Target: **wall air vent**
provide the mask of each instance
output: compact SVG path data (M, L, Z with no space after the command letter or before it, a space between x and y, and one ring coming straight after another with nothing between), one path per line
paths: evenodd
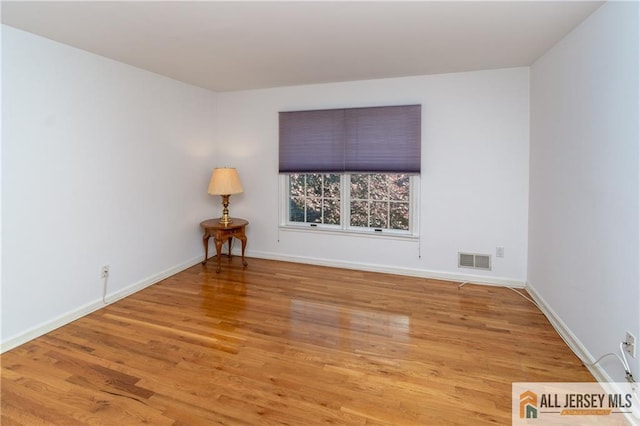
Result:
M477 254L465 253L459 252L458 265L459 268L469 268L487 270L491 270L491 256L484 254Z

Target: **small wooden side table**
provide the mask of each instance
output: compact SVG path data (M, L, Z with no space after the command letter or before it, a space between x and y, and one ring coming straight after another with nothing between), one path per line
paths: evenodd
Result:
M246 268L247 264L245 257L245 251L247 240L245 233L245 229L248 224L247 220L236 218L232 218L232 223L225 225L220 222L219 218L205 220L199 224L204 229L203 243L205 254L202 264L205 265L208 259L208 242L210 237L213 237L216 246L217 258L217 266L216 273L220 273L221 269L222 246L226 240L229 245L229 251L228 255L231 259L231 244L234 237L242 241L242 263Z

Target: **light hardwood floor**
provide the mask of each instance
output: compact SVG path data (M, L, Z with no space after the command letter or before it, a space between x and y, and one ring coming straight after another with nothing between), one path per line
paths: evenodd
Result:
M511 383L521 381L595 381L592 376L565 344L536 307L508 289L470 284L459 290L457 283L248 258L249 266L243 271L238 257L229 264L224 259L222 272L216 275L214 259L205 267L198 265L6 353L1 356L1 422L2 426L47 424L164 425L237 424L367 424L382 425L511 424Z

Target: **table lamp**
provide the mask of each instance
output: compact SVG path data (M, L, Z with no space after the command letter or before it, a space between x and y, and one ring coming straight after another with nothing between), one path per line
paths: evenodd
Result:
M219 223L226 225L232 223L229 213L228 207L229 205L229 198L231 194L243 193L243 189L237 172L235 168L226 168L215 168L212 174L208 188L208 194L219 195L222 197L223 213Z

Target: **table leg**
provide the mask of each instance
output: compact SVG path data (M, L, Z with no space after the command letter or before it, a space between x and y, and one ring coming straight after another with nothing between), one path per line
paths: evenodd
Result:
M241 240L242 244L242 262L243 266L247 267L247 263L245 259L245 250L247 242L247 240L246 236L242 236L238 238Z
M204 249L204 258L202 262L202 265L206 264L206 262L208 258L208 242L210 235L207 233L206 232L203 236L203 240L202 238Z
M232 241L233 237L229 237L228 240L228 256L230 260L232 257Z
M216 273L219 273L221 270L221 263L222 249L223 241L219 239L214 237L216 247L217 259L217 266Z

